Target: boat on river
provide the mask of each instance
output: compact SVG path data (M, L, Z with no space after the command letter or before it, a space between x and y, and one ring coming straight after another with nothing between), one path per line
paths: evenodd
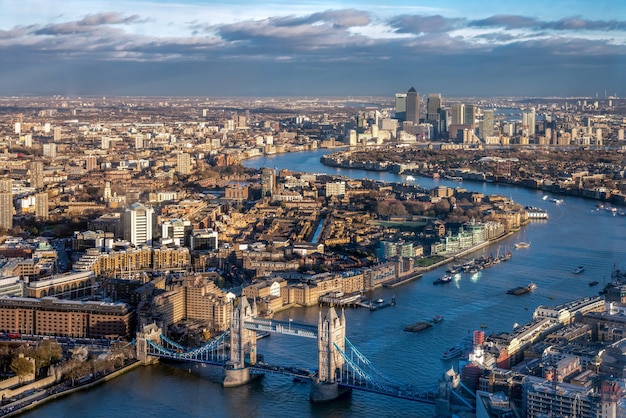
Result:
M409 325L405 326L404 331L408 332L412 332L416 333L432 327L433 326L431 323L427 322L420 322L422 321Z
M529 248L531 244L530 240L529 242L525 241L525 232L524 230L523 240L520 241L514 244L514 248L517 249L522 249Z
M462 347L458 346L453 346L455 347L450 348L442 353L442 360L450 360L463 354L463 350Z
M572 272L574 274L579 274L583 272L584 272L585 269L584 266L579 266L575 268Z
M526 286L522 286L511 289L506 292L507 294L514 295L520 295L528 293L536 289L536 285L535 284L531 282L530 284Z
M444 275L432 282L436 285L439 284L445 284L450 282L453 278L453 276L449 274L445 274L447 275Z

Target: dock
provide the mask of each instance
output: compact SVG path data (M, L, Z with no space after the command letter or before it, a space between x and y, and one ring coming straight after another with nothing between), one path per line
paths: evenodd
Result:
M358 306L366 308L370 310L371 311L375 311L383 309L391 306L395 306L396 302L395 301L395 297L393 297L390 302L377 303L375 304L371 302L371 301L367 303L361 302L358 305Z
M346 306L351 307L362 306L361 300L363 296L359 293L351 294L346 295L340 292L332 292L332 293L319 297L319 304L325 304L335 306Z
M389 288L393 288L404 284L414 280L422 278L423 274L419 273L419 274L404 276L393 279L383 283L383 287Z

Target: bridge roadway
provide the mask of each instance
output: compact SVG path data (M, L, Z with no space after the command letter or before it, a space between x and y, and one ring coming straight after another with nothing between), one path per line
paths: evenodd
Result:
M268 364L260 361L253 365L249 366L251 370L251 374L262 375L268 373L285 375L300 379L303 381L316 379L317 375L317 372L302 368L293 367L276 365Z
M318 328L317 326L289 321L280 321L258 318L255 318L244 321L244 328L260 332L267 332L284 334L308 338L317 339L318 335Z

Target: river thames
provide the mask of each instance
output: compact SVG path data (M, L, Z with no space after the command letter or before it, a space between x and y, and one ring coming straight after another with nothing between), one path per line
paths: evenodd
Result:
M474 275L463 275L446 286L434 286L432 281L444 273L445 267L426 273L423 278L393 289L382 289L374 292L373 297L396 298L396 306L374 312L362 309L346 309L347 338L381 370L397 380L423 387L433 387L446 368L459 366L454 362L445 362L439 358L444 350L460 342L474 330L485 326L487 331L512 331L514 324L528 322L537 305L554 305L585 296L596 295L604 282L610 280L614 263L622 268L626 258L626 218L595 209L597 202L574 197L550 196L565 199L561 206L553 203L540 191L490 183L469 182L459 183L418 177L413 181L426 188L447 185L485 193L506 195L522 205L536 206L549 211L549 221L533 221L522 230L526 241L531 242L530 248L514 250L511 260L481 271ZM161 365L137 369L93 389L55 401L23 414L24 417L164 417L173 416L198 417L302 417L433 416L434 406L356 391L348 398L322 405L309 404L309 384L291 382L291 378L269 375L243 387L226 389L204 369L188 365ZM387 181L406 181L406 176L383 172L372 172L325 167L318 160L328 149L310 152L285 154L245 161L245 165L251 167L263 166L318 173L338 174L356 178L366 178ZM316 368L316 344L314 340L278 335L259 340L258 352L264 354L266 362L308 368ZM294 309L276 314L277 319L317 323L319 311L317 307ZM432 319L436 315L443 315L445 319L431 328L416 334L403 331L404 326L413 322ZM514 236L470 255L466 259L512 247L522 237ZM520 296L506 295L507 289L536 282L536 291ZM571 272L578 266L585 266L584 273L576 275ZM593 279L601 283L596 288L588 285Z

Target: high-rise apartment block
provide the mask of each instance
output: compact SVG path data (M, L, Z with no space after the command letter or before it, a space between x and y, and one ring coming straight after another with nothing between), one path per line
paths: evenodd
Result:
M176 171L181 174L184 175L189 175L191 172L191 161L190 154L188 153L182 152L178 154L177 155L177 167Z
M7 230L13 228L13 213L14 211L12 193L12 179L0 179L0 227Z
M37 220L48 220L49 216L49 206L48 195L46 192L42 192L35 195L35 215Z
M268 168L263 168L261 174L261 178L262 196L273 195L275 190L276 180L276 173L274 169Z
M56 142L60 142L62 139L62 128L60 127L54 127L53 130L53 141Z
M86 155L85 165L85 169L88 171L92 171L98 169L97 158L95 155L88 155L87 157Z
M41 189L44 185L44 176L43 163L38 161L34 161L29 163L29 168L30 186L36 189Z
M46 157L52 158L56 158L57 152L57 144L53 143L45 143L47 144L43 144L43 156Z

